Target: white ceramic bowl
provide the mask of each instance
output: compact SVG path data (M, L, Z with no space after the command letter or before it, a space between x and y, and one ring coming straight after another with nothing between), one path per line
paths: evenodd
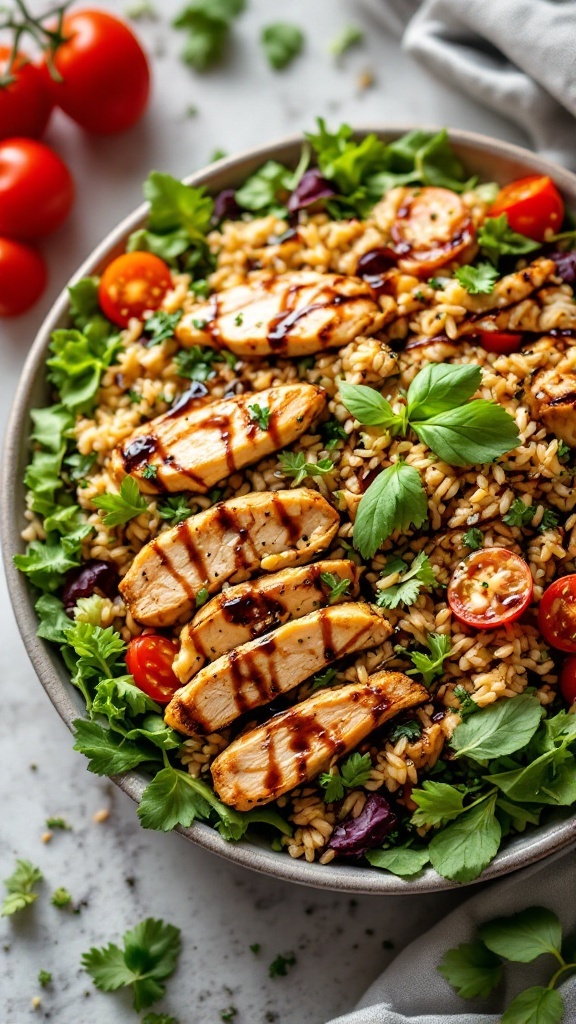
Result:
M9 589L20 632L38 677L59 714L71 729L73 720L85 712L81 696L69 681L69 674L55 647L37 637L34 598L24 576L13 567L12 555L25 547L19 535L24 526L24 472L29 457L30 409L48 403L45 369L45 359L52 330L68 325L68 295L66 289L59 297L41 326L24 367L8 425L3 459L1 536ZM238 843L228 843L209 825L198 823L178 830L187 839L226 859L266 874L322 889L379 894L410 894L454 888L455 884L442 878L430 867L414 880L404 880L376 869L334 862L324 866L290 858L287 854L245 840ZM485 181L497 181L500 185L533 172L552 176L569 207L576 210L576 175L550 163L521 148L480 135L462 131L449 132L455 150L473 174ZM509 841L477 881L484 881L501 876L557 852L576 842L576 817L570 812ZM266 160L273 159L295 167L303 139L296 136L219 161L185 179L192 186L205 185L210 193L237 186ZM122 252L128 235L144 223L148 207L143 204L114 229L79 269L72 281L100 272L113 257ZM147 780L136 770L112 780L138 802ZM370 127L358 129L358 136L373 130L386 142L412 129L405 126L388 128Z

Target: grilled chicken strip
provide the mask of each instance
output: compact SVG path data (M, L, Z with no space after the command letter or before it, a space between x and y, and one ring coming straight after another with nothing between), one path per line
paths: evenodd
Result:
M307 271L295 271L280 275L262 274L253 276L248 282L214 294L204 303L196 306L179 321L175 334L184 346L201 345L229 349L241 358L270 355L302 356L345 345L360 334L374 334L382 327L385 319L369 286L358 278Z
M128 437L113 453L111 465L113 473L118 480L128 474L135 478L141 491L148 493L191 491L205 494L216 484L240 469L290 444L305 433L324 408L326 395L323 388L307 383L296 383L269 388L261 392L244 394L205 404L185 395L169 412L145 424Z
M189 615L199 592L205 588L210 595L219 590L224 582L245 580L257 570L273 572L286 566L305 564L330 543L339 526L339 515L318 492L305 488L271 492L255 492L220 503L191 517L175 527L160 534L139 552L120 584L120 590L133 617L143 625L160 627L169 626Z
M178 691L166 708L165 721L175 729L188 735L207 734L226 726L241 714L270 701L277 695L288 691L339 657L384 643L393 630L387 619L376 614L367 603L348 603L343 605L320 609L302 618L287 622L268 634L238 647L204 668L184 687Z
M553 434L572 447L576 446L576 372L573 349L553 367L549 369L542 369L534 375L526 392L526 398L534 417L544 425L547 432Z
M355 747L373 730L403 710L425 702L429 696L426 689L402 673L382 671L369 677L366 683L357 683L334 689L326 689L236 739L215 759L211 767L215 790L223 802L242 811L270 802L328 769L333 758L342 756Z
M216 596L198 612L191 623L185 626L180 636L181 647L172 667L181 683L186 683L208 661L213 661L234 648L260 636L290 619L300 618L328 603L335 604L358 596L359 568L350 560L324 560L309 566L285 569L280 572L231 587ZM348 586L335 599L330 599L330 586L320 578L328 572L338 580L348 582Z

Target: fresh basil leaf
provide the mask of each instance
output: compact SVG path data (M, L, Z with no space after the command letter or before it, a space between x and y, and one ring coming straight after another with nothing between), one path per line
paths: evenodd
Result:
M364 856L373 867L384 869L399 877L410 877L419 873L429 861L428 849L413 849L406 846L370 851Z
M120 735L93 722L78 718L73 723L75 730L74 736L75 742L73 749L85 754L89 759L88 770L98 775L115 775L123 773L136 767L140 764L154 760L154 750L147 745L134 743L126 740Z
M427 500L420 476L416 469L402 462L397 462L384 470L379 474L364 494L358 506L353 535L354 545L364 558L372 558L375 553L387 537L397 529L407 531L412 524L417 528L425 522L428 512Z
M515 420L503 407L493 402L479 399L419 422L412 423L413 428L421 441L425 444L441 459L449 465L465 467L472 465L488 463L518 446L520 440Z
M498 271L489 263L480 263L476 265L464 265L456 270L454 276L470 295L483 294L489 294L493 292L495 284L499 277Z
M509 225L507 214L503 213L500 217L487 217L477 233L477 240L482 252L486 254L496 267L501 256L508 255L523 255L534 251L540 248L542 243L535 241L512 230Z
M479 935L486 946L495 953L510 961L526 963L531 962L544 953L559 953L562 946L562 926L557 916L549 909L539 906L532 906L512 915L492 920L480 926Z
M534 986L519 993L506 1010L500 1020L500 1024L560 1024L564 1018L564 1004L560 993L556 990L541 986Z
M402 424L403 418L394 412L389 402L378 392L373 388L362 385L352 385L342 380L339 384L339 390L342 402L346 409L363 425L372 426L394 427Z
M477 878L497 853L501 839L501 827L494 815L495 795L485 799L480 803L466 811L432 838L429 846L430 860L436 871L444 877L463 884L470 882Z
M461 998L467 999L479 997L486 998L502 980L503 966L501 960L480 941L462 944L455 948L447 951L438 969L439 973L444 977Z
M414 378L408 389L407 396L408 419L412 422L428 419L442 413L451 412L456 406L465 405L480 386L482 378L481 368L476 365L454 365L432 363L420 371Z
M457 726L450 741L450 745L456 751L455 757L471 757L478 761L482 761L507 755L525 747L539 727L542 717L542 708L536 697L524 694L493 703Z
M263 27L260 38L262 47L269 64L274 70L280 70L289 65L302 50L304 43L304 33L295 25L283 21Z
M413 813L411 821L417 827L431 827L445 824L457 817L464 811L463 801L464 794L451 785L427 779L424 781L421 788L412 790L412 799L417 805L417 810Z

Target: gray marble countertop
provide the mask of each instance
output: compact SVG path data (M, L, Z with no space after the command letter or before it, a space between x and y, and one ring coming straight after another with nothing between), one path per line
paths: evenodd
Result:
M185 1024L219 1024L222 1010L237 1007L234 1024L319 1024L350 1007L393 955L459 900L460 894L407 898L351 897L296 887L233 867L175 836L140 830L132 802L111 784L87 773L84 759L72 751L72 739L39 686L16 629L6 588L2 583L0 762L0 879L11 873L16 855L34 861L45 874L41 898L20 916L0 920L0 1020L5 1024L51 1019L61 1024L114 1024L137 1019L125 994L100 994L79 967L82 951L119 939L123 932L148 915L164 918L183 929L183 953L161 1007ZM140 202L142 182L152 167L181 176L205 164L216 148L230 152L311 127L317 113L330 123L451 125L473 129L521 143L526 142L510 125L434 80L405 57L382 23L379 0L290 0L253 0L236 26L227 61L215 71L199 77L176 59L183 39L168 25L181 0L162 0L157 21L140 21L137 28L153 56L155 79L153 101L146 119L128 134L115 138L89 138L62 117L55 117L47 138L69 163L77 182L77 201L71 221L45 245L52 278L45 299L25 317L1 323L0 419L4 422L24 358L44 313L73 271L116 222ZM306 30L306 51L286 72L273 74L264 63L257 41L261 25L282 19L296 22ZM349 21L364 27L367 40L338 63L327 53L327 44ZM268 966L278 953L294 952L298 961L286 978L269 979ZM70 889L78 914L51 907L49 895L60 884ZM63 815L73 828L41 843L47 816ZM41 991L37 978L40 968L52 972L52 985ZM361 90L358 78L367 71L374 76L374 86ZM103 809L110 811L106 822L94 822L93 814ZM34 1012L31 999L41 994L41 1006ZM256 942L262 947L257 956L248 947ZM100 3L119 12L122 4Z

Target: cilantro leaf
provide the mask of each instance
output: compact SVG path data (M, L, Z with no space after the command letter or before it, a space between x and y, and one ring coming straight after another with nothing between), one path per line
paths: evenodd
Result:
M93 499L93 503L96 508L105 510L106 514L103 518L103 523L107 526L115 526L124 524L147 510L148 504L145 498L141 495L134 479L127 475L121 482L119 494L103 494Z
M31 904L38 898L38 893L33 891L34 886L43 880L42 872L29 861L24 859L17 859L15 869L11 876L4 880L4 885L8 893L3 902L0 916L9 916Z
M180 309L173 313L169 313L163 310L158 310L154 313L145 321L143 329L144 334L149 337L145 344L149 348L155 346L174 336L174 331L182 316L183 311Z
M343 594L345 595L350 586L351 579L341 579L334 574L329 572L325 572L320 575L321 582L329 589L328 603L331 605L337 602Z
M75 741L73 749L82 753L89 759L88 770L98 775L114 775L121 774L143 763L152 761L155 756L153 749L143 743L136 743L125 739L120 735L93 722L82 719L78 719L73 722L75 729L74 737Z
M413 743L420 738L422 728L420 722L414 719L395 725L389 734L388 738L391 743L396 744L401 738L406 737L409 743Z
M332 667L326 669L324 672L318 673L312 677L312 693L319 689L332 685L336 679L337 673L337 669Z
M523 527L531 524L537 509L533 504L525 504L521 498L517 498L511 505L507 513L502 517L505 524L512 526L516 526Z
M251 420L257 423L261 430L264 431L268 429L271 414L271 410L266 406L261 406L255 403L248 406Z
M453 786L428 779L424 781L421 788L412 790L412 798L417 805L417 809L412 816L412 823L418 827L437 826L445 824L457 817L464 811L463 800L465 795Z
M192 515L192 511L189 506L185 495L174 495L167 498L158 505L158 513L161 519L165 520L175 525L184 521Z
M387 849L370 851L364 856L373 867L384 869L400 877L410 877L419 873L429 861L428 849L413 849L407 846L393 847Z
M560 993L553 989L542 986L533 986L519 993L509 1005L500 1020L500 1024L560 1024L564 1017L565 1007Z
M466 546L472 551L482 548L484 543L484 539L482 531L477 528L471 528L464 534L462 539L465 546Z
M444 660L449 656L451 648L451 639L448 635L432 633L427 636L427 645L430 651L430 655L415 651L407 652L415 667L408 671L408 675L422 674L424 685L428 687L436 677L442 675ZM399 648L401 653L406 653L403 648Z
M510 255L523 255L541 248L541 243L533 240L512 230L509 225L507 214L503 213L500 217L487 217L477 233L477 240L482 251L496 267L501 256Z
M404 462L396 462L381 472L367 489L358 506L353 535L354 545L364 558L371 558L385 540L397 529L405 531L413 524L417 529L425 522L428 512L428 506L425 492L418 471Z
M180 952L180 930L174 926L152 918L148 918L123 936L123 949L112 943L102 948L93 948L82 956L82 965L92 978L96 987L104 991L112 991L128 986L132 988L134 1009L138 1012L156 1002L165 992L165 981L174 973Z
M473 881L484 869L496 855L501 841L501 827L494 815L495 801L495 794L467 810L433 837L429 846L430 859L435 870L444 877L457 882L466 883Z
M289 65L302 50L304 43L304 33L295 25L284 22L278 22L264 27L261 33L260 39L263 50L270 66L276 70L280 70Z
M458 281L466 290L470 295L481 294L488 294L493 292L495 284L499 276L498 271L489 263L480 263L475 266L471 265L466 265L459 268L455 272L455 277Z
M486 707L457 726L449 743L455 752L455 758L470 757L477 761L483 761L493 758L505 756L525 747L539 727L542 716L542 708L537 698L526 694L520 694L514 697L498 701Z
M325 790L325 799L328 804L343 798L345 789L352 789L364 785L370 777L372 769L372 761L369 753L362 755L355 751L341 766L339 774L322 773L320 777L320 784Z
M292 486L296 487L308 476L312 477L321 476L332 471L334 467L334 463L330 458L322 459L315 463L308 463L303 452L294 453L294 452L279 452L279 459L282 471L285 476L293 477Z
M558 918L550 909L534 905L510 916L495 919L480 926L479 933L484 944L495 953L510 961L528 963L545 953L560 953L562 945L562 927Z
M353 385L341 380L339 384L339 390L342 402L346 409L362 424L370 426L380 426L390 428L394 433L394 428L403 426L403 417L394 412L389 402L375 389L364 385Z
M422 587L436 585L436 579L429 558L424 552L420 552L413 561L409 571L406 567L397 583L385 589L377 591L376 604L381 607L392 609L396 608L400 603L409 606L415 603ZM386 576L389 571L389 565L383 570Z
M179 376L199 382L203 382L216 375L216 371L213 366L214 362L222 361L222 357L217 350L196 345L187 349L183 349L176 354L175 361Z
M336 57L340 57L352 47L362 42L364 38L364 32L357 26L351 24L344 27L340 33L329 43L329 51Z
M453 691L460 703L459 712L464 721L469 715L476 713L481 710L479 705L463 686L456 686Z
M455 407L466 404L480 386L482 378L481 368L476 365L454 365L432 363L420 371L414 378L408 389L407 396L408 417L411 423L422 420L426 420L439 414L452 411Z
M463 467L490 462L517 447L519 443L519 434L514 418L500 405L492 401L478 399L461 406L411 424L419 439L425 444L441 459L450 465Z
M461 998L487 997L499 983L502 977L503 967L500 958L492 952L480 941L462 944L455 948L447 951L438 969L439 973L444 977Z
M68 890L62 887L58 887L53 893L51 899L51 904L57 908L61 909L69 905L71 902L72 897Z
M268 972L270 978L283 977L287 975L289 967L293 966L296 962L296 958L293 952L286 955L279 954L269 966Z
M52 979L52 975L50 972L40 969L38 976L38 982L43 988L47 986L51 983Z

